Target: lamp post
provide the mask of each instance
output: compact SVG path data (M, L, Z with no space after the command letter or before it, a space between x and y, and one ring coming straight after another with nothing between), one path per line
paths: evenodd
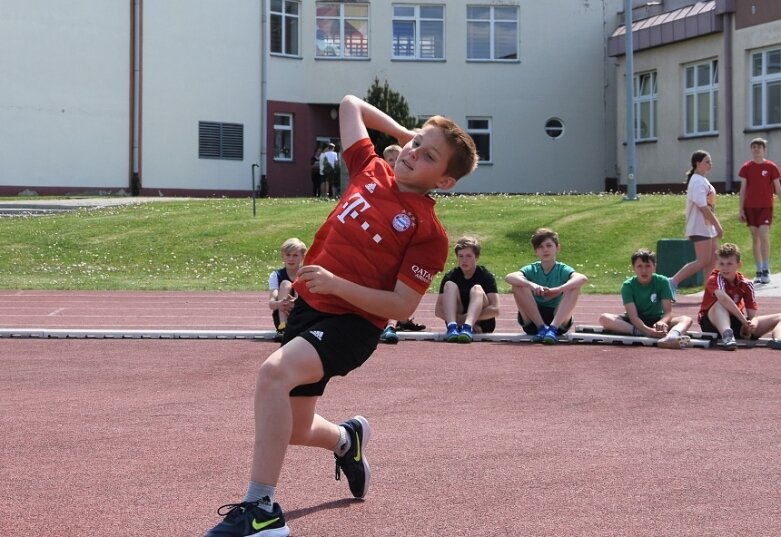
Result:
M636 163L635 144L634 86L633 63L632 0L624 0L625 44L625 58L626 108L626 133L627 155L627 193L623 200L627 201L638 201L635 172Z

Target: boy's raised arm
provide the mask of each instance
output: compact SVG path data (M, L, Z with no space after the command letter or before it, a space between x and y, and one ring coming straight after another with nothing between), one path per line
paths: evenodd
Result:
M397 139L402 146L415 136L413 132L403 127L392 118L377 108L359 98L352 95L347 95L342 99L339 112L340 120L340 138L343 149L347 149L359 140L369 137L367 129L378 130Z

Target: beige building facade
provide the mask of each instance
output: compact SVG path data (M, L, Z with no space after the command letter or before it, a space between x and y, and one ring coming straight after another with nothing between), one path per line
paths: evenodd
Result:
M636 153L636 180L639 191L683 190L692 152L700 149L710 152L715 163L709 178L724 191L738 191L740 185L737 173L742 163L750 158L749 141L758 136L768 140L768 158L781 161L781 3L773 0L713 0L696 2L678 2L676 9L668 9L674 2L664 2L664 11L655 12L644 2L635 2L633 31L634 37L634 98ZM608 40L609 54L617 60L618 93L616 122L618 166L623 188L626 184L627 152L624 26L620 26Z

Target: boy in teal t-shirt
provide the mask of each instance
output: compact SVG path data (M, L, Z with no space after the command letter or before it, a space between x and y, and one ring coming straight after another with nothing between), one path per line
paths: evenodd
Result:
M586 276L577 272L571 267L556 260L560 247L558 234L550 229L540 228L532 236L531 243L539 260L507 275L505 281L512 286L512 290L518 310L518 321L527 334L532 334L532 342L540 342L548 344L556 344L559 334L567 333L573 322L572 315L578 300L581 288L588 280Z
M624 282L620 291L626 313L616 314L605 313L600 316L599 322L607 330L615 333L658 338L657 346L665 348L681 348L687 346L690 338L685 335L693 320L687 316L672 317L672 291L668 277L656 273L656 255L648 249L639 249L631 256L632 264L635 275Z

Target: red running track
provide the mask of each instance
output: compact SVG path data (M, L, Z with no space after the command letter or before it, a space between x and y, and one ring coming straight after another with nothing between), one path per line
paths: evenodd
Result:
M328 419L341 420L362 412L375 429L366 453L373 467L372 486L365 502L350 500L346 482L333 481L333 457L325 451L291 447L277 494L294 536L347 536L770 536L779 534L781 465L781 355L767 349L673 351L644 347L486 343L463 345L427 342L403 342L396 346L381 346L365 367L331 384L318 409ZM255 370L276 345L250 340L64 340L0 339L0 536L200 536L218 520L214 511L220 504L240 500L246 485L252 437L252 398ZM15 327L74 326L77 318L91 321L79 327L270 328L268 312L253 293L0 293L1 326L8 326L17 311ZM620 311L617 297L584 297L576 317L592 324L600 310ZM429 296L419 311L419 320L429 323ZM505 308L499 329L511 328L511 309ZM696 302L683 299L680 312L696 309Z

